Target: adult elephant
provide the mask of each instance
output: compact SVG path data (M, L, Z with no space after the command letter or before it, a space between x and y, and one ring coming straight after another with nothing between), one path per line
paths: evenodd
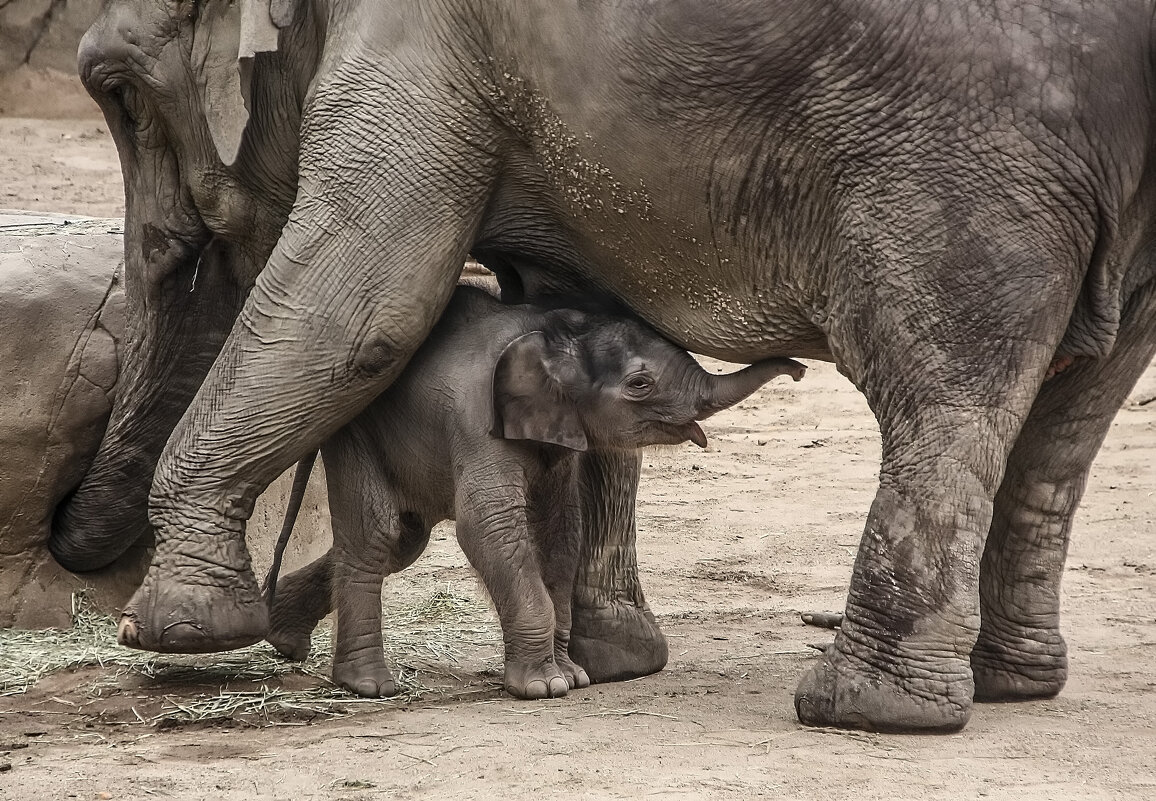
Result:
M507 295L521 300L574 291L626 307L688 349L740 362L789 355L834 360L865 394L879 421L883 443L881 478L853 573L843 626L830 650L800 681L795 706L804 723L897 730L954 730L967 722L973 698L1008 700L1054 695L1066 679L1065 646L1058 629L1059 586L1068 534L1090 463L1118 406L1156 349L1156 299L1152 9L1150 2L871 2L452 0L438 3L307 0L175 3L114 0L80 46L81 75L104 109L122 155L128 194L126 265L134 338L125 383L99 461L59 518L53 550L68 567L95 567L140 534L134 497L109 513L107 493L146 492L152 456L164 442L148 502L158 544L152 569L122 619L121 640L152 650L208 650L257 641L268 624L244 545L245 518L268 481L356 414L398 374L445 306L464 255L471 251L497 272ZM607 675L654 669L666 654L637 587L630 512L636 463L589 462L609 491L588 497L593 517L574 620ZM216 334L251 286L223 348ZM179 314L197 296L213 299L199 314Z

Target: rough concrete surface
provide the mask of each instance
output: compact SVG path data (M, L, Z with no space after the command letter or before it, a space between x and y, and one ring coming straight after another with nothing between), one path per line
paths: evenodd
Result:
M122 283L122 220L0 211L0 368L4 377L0 399L0 626L36 627L69 625L72 592L86 586L100 608L117 608L136 587L148 555L146 549L136 548L109 569L77 577L57 565L45 547L55 504L78 484L99 445L115 395L119 345L124 335L124 293ZM290 480L286 476L266 493L253 516L250 539L258 566L266 565L280 525ZM328 547L328 521L321 474L312 483L292 553L309 556Z

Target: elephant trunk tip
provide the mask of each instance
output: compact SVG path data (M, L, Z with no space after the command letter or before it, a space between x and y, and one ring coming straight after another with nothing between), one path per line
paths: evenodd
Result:
M147 512L130 504L121 504L115 507L116 511L110 511L109 505L91 493L76 490L60 501L54 511L47 548L59 565L74 573L83 573L103 569L117 560L148 531Z
M710 376L704 394L700 414L697 419L702 420L723 409L731 407L743 400L773 378L782 375L790 375L795 382L801 380L806 372L806 366L794 360L785 358L773 358L754 363L743 369L730 374Z
M767 380L778 375L790 375L795 382L802 380L806 373L807 367L801 363L789 358L774 358L757 363L755 366L765 365L771 372Z

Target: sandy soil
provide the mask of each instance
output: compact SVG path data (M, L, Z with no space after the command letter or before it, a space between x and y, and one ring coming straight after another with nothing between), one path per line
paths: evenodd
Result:
M620 798L961 799L1151 799L1156 794L1156 402L1156 368L1150 369L1117 420L1093 473L1074 537L1064 587L1064 620L1071 652L1071 679L1060 698L1032 703L979 706L964 733L940 737L888 736L801 728L790 705L796 678L816 655L805 644L829 639L828 633L800 625L799 610L840 610L863 521L873 495L879 454L878 431L861 397L829 365L815 365L803 384L776 384L705 425L712 444L704 453L690 445L647 454L639 510L639 551L648 597L671 641L671 663L661 674L626 683L597 686L551 702L520 702L501 695L492 670L496 653L480 654L444 667L458 676L417 702L292 726L143 726L131 709L148 718L162 695L193 695L205 688L157 680L127 679L98 699L86 689L100 670L51 676L26 695L0 699L0 778L0 798L494 798ZM107 215L124 213L116 156L105 127L98 118L48 120L0 118L0 206ZM437 585L472 594L476 585L447 529L441 528L428 554L386 588L394 596L427 594Z

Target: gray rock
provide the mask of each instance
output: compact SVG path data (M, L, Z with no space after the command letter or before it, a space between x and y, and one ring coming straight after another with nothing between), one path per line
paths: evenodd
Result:
M100 11L102 0L11 0L0 4L0 76L25 64L38 68L50 68L72 73L76 73L76 52L80 39Z
M151 553L145 546L135 548L108 569L81 575L72 574L57 565L46 548L54 506L78 484L98 448L116 394L118 351L124 332L122 221L0 211L0 626L31 628L69 626L72 594L83 587L96 606L112 612L124 603L139 582ZM303 563L323 553L331 539L323 478L313 479L286 564ZM250 543L257 566L268 564L291 483L288 475L278 480L260 500L250 525Z

